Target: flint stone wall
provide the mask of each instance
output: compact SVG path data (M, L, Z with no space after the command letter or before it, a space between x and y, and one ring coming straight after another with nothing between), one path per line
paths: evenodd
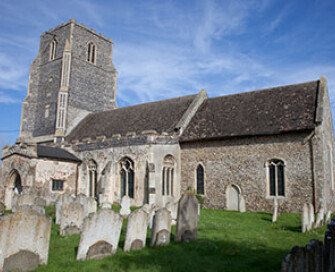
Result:
M117 249L119 241L123 219L120 214L110 209L106 209L102 208L102 209L86 218L84 224L80 240L77 256L77 260L94 259L98 259L115 253Z
M0 217L0 271L9 269L10 268L19 268L22 263L29 267L30 265L35 268L39 264L47 264L51 229L51 218L37 213L29 208L25 208L12 214L8 214ZM28 255L32 258L29 262L25 264L25 258L26 260Z
M266 168L266 162L272 159L282 159L285 163L285 197L278 197L278 202L281 212L301 212L301 207L302 203L313 203L313 176L311 164L311 153L309 144L302 145L309 133L292 133L278 136L268 136L256 137L234 138L224 140L202 141L191 143L181 143L181 159L182 163L181 176L181 192L184 192L189 185L196 189L196 177L195 172L199 162L204 166L205 178L205 188L204 207L218 209L227 209L227 189L231 184L236 185L241 189L241 193L245 200L246 210L251 211L266 211L271 212L273 205L273 197L269 196L269 187Z
M148 223L149 219L147 214L144 210L140 209L138 209L130 214L128 217L127 227L126 232L125 238L124 251L127 251L139 249L143 248L146 244L146 240Z
M85 217L84 211L84 207L82 204L78 203L70 203L68 204L63 204L61 207L61 214L60 231L60 235L63 236L69 235L78 234L81 232L84 220L86 216Z

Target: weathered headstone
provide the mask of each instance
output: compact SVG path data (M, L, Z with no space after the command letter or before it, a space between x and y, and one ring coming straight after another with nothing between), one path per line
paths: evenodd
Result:
M60 195L56 203L56 209L55 220L56 224L60 224L61 220L61 206L64 204L68 204L74 202L74 198L71 195L67 194L63 194L61 195Z
M131 204L131 200L128 195L127 197L126 195L122 197L121 202L121 206L120 213L123 217L127 217L131 212L130 208Z
M330 223L331 219L331 211L328 211L326 214L326 216L325 223L328 224Z
M5 211L5 207L4 203L0 202L0 215L3 215Z
M314 208L313 204L311 203L308 204L309 214L309 225L308 230L310 230L314 228L315 221Z
M276 222L277 221L278 213L278 203L277 198L274 198L273 212L272 217L272 222Z
M20 210L25 210L23 209L29 208L41 214L45 214L45 208L41 206L35 205L20 205L22 206L18 206L18 209L17 207L16 212Z
M166 208L170 211L171 215L171 224L174 225L176 224L178 212L178 202L169 202L166 206Z
M327 229L325 233L324 242L324 271L334 271L335 267L335 221L331 220L331 221L328 225Z
M39 264L47 264L50 238L51 228L51 218L40 214L34 211L27 206L23 206L13 214L7 214L1 217L0 218L0 271L26 271L36 269Z
M307 231L308 231L309 225L310 224L309 217L309 208L307 203L306 202L303 206L302 215L301 214L302 222L302 231L303 233Z
M85 217L87 216L91 213L95 213L97 209L97 204L96 200L92 197L87 197L87 196L83 194L79 194L75 199L74 201L83 205L84 207L84 211Z
M158 246L167 245L170 243L171 225L171 216L170 211L166 208L162 208L158 210L157 210L154 216L153 221L152 231L151 238L151 247Z
M102 208L98 212L90 214L85 220L80 240L77 256L77 260L94 259L101 259L107 256L111 255L115 253L117 249L120 237L121 230L123 218L120 214L110 209L106 209Z
M324 218L325 212L323 207L321 206L318 211L316 219L315 228L317 228L323 226L324 222Z
M78 203L70 203L68 204L63 204L61 207L61 214L60 231L60 235L63 236L69 235L78 234L82 231L83 222L86 216L85 217L84 211L84 207L82 204Z
M198 201L194 195L184 194L179 201L178 213L177 224L175 234L175 242L188 242L193 241L197 239L197 231L198 215L197 211L198 205Z
M144 210L140 209L138 209L130 214L128 217L127 227L126 231L124 247L124 251L127 251L139 249L145 247L146 241L148 223L149 219L147 214Z

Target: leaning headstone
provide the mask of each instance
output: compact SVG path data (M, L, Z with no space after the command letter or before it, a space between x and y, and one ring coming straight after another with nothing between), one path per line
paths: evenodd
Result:
M89 215L91 213L95 213L97 209L97 203L93 197L87 197L87 196L83 194L79 194L75 199L74 202L82 204L84 207L84 213L85 217Z
M197 239L197 230L198 216L197 212L198 202L195 196L193 195L184 194L179 201L178 213L177 224L175 234L175 242L188 242L193 241Z
M61 214L60 231L60 235L63 236L78 234L82 231L83 222L86 216L85 217L84 211L84 207L82 204L78 203L70 203L68 204L63 204L61 207Z
M26 206L21 208L12 214L7 214L1 217L0 218L0 271L29 271L37 268L39 264L47 264L51 229L51 218L37 213Z
M5 206L1 201L0 203L0 215L3 215L5 211Z
M311 203L308 204L309 212L309 225L308 230L310 230L314 228L315 221L314 208L313 204Z
M331 219L331 211L328 211L326 214L326 216L325 223L328 224L330 223Z
M90 214L85 220L80 240L77 256L77 260L94 259L101 259L107 256L112 255L116 252L118 245L120 237L121 229L123 220L122 216L118 213L110 209L105 209L101 208L98 212Z
M160 208L162 209L157 210L154 216L153 221L152 231L151 238L151 242L150 246L152 247L159 246L167 245L170 243L171 225L171 217L170 212L169 210L165 208Z
M273 223L277 221L278 213L278 203L277 198L274 198L274 205L273 210L272 221Z
M172 219L171 223L172 225L176 225L177 218L178 212L178 202L169 202L166 206L166 208L170 211L171 215L171 221Z
M324 208L321 206L318 211L316 219L315 228L317 228L323 226L324 222L324 217L325 211L324 213Z
M144 248L146 244L147 229L148 223L148 218L147 214L144 210L140 209L138 209L130 214L128 217L127 227L126 231L124 247L124 251L128 251L133 250Z
M34 204L38 206L45 207L46 205L46 200L40 197L36 197L34 201Z
M309 217L309 208L307 203L306 202L303 206L302 215L301 214L302 222L302 233L306 232L307 230L308 232L309 224L310 224Z
M74 198L71 195L67 194L63 194L61 195L60 195L56 203L56 213L55 220L56 224L60 224L61 220L61 208L63 204L68 204L74 202Z
M120 213L123 217L127 217L131 212L130 208L131 202L131 198L130 200L129 196L123 196L121 200L121 206Z

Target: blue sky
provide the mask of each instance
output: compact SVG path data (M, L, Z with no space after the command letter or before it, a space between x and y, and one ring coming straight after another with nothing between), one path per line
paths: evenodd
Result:
M112 39L114 43L114 64L118 70L117 99L119 106L123 106L196 93L205 87L210 97L314 80L323 75L327 76L333 114L335 110L335 1L331 0L303 1L267 0L224 1L206 0L192 1L114 1L60 0L56 1L36 0L0 0L0 146L13 143L19 135L21 104L26 94L29 71L29 66L38 53L39 39L41 33L73 18Z

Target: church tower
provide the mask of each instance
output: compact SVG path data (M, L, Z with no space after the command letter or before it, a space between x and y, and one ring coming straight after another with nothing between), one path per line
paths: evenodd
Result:
M60 141L90 112L103 111L116 108L116 88L117 72L112 62L113 44L111 40L96 32L88 29L84 25L80 25L72 18L68 23L64 23L51 30L45 32L41 35L39 53L31 65L30 70L27 96L23 102L21 119L20 138L25 141L38 143Z

